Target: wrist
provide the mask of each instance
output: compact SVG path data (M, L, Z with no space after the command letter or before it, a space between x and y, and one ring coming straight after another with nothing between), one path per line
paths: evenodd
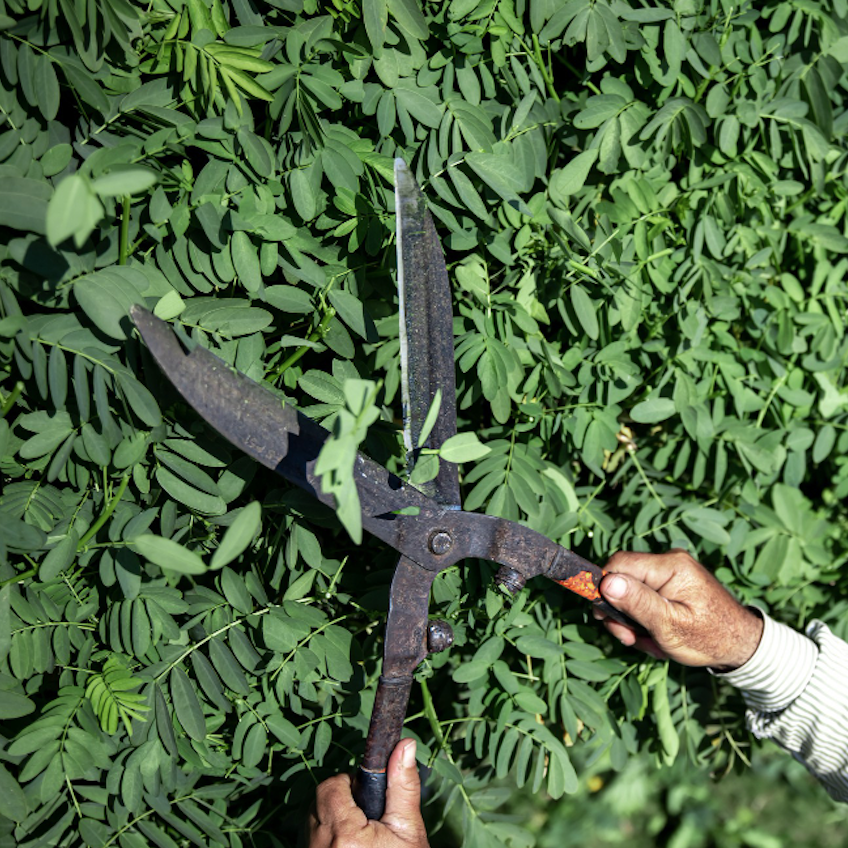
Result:
M740 607L741 614L737 626L733 628L729 638L732 644L732 648L720 662L711 666L714 670L723 673L731 672L745 665L755 654L762 638L764 627L764 621L758 610L752 607Z

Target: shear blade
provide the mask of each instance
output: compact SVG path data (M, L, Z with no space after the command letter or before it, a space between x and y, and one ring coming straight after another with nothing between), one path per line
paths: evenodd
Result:
M452 298L444 256L430 212L413 176L402 159L395 159L395 174L397 273L400 319L401 383L404 414L404 438L409 463L414 464L426 418L437 392L441 390L440 412L435 425L421 447L436 449L456 433L455 377ZM442 461L436 479L419 487L442 505L458 506L460 502L458 471L453 463Z

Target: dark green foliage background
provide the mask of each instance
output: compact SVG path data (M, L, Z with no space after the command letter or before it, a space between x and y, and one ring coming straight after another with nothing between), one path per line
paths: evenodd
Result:
M711 565L736 593L796 627L819 615L844 635L848 418L845 326L848 3L558 0L244 0L132 3L127 0L0 0L0 829L20 846L290 845L316 781L357 761L374 692L393 554L368 540L356 548L334 516L230 448L184 406L151 362L126 316L132 303L146 303L183 333L335 429L334 452L343 461L359 442L378 461L402 471L391 169L395 155L410 162L430 202L445 244L453 282L460 430L477 434L492 451L463 469L465 507L518 519L599 562L618 548L658 551L682 545ZM492 567L472 561L438 579L431 609L453 623L458 643L421 667L407 723L433 770L432 828L446 809L470 846L530 845L534 837L502 807L518 785L539 798L585 791L586 774L658 767L722 774L748 756L738 701L707 674L645 661L613 645L571 595L534 583L512 607L492 590Z

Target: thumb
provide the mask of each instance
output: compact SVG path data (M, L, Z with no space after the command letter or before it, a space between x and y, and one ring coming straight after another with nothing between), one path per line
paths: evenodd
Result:
M619 573L608 573L601 582L600 589L604 598L617 608L645 627L651 634L658 635L662 633L664 623L668 614L668 603L656 591L632 576Z
M412 739L404 739L396 746L389 760L388 767L388 780L385 809L381 822L387 826L398 835L409 839L424 835L424 825L420 809L421 799L421 789L416 760L416 742Z

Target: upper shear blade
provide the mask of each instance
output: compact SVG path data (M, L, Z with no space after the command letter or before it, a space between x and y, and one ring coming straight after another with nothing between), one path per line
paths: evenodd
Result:
M395 159L395 177L397 266L400 318L401 383L404 414L404 439L409 463L413 464L419 447L435 449L456 433L455 378L452 299L444 256L430 212L413 176L402 159ZM458 506L460 502L458 471L453 463L442 461L436 479L419 487L442 505ZM437 421L423 445L418 445L427 415L438 390L441 390L441 407Z

